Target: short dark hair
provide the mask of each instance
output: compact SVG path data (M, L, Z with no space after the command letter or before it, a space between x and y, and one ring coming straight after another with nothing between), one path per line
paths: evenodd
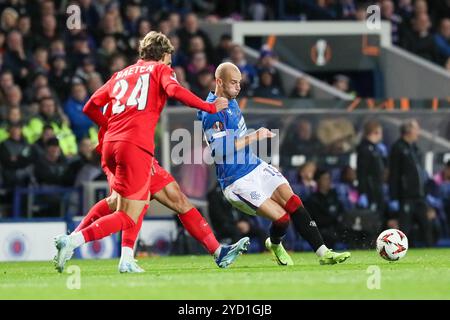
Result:
M46 142L46 145L45 143L46 148L53 146L58 146L59 148L59 140L55 137L51 138Z
M314 175L314 180L317 181L324 175L329 174L331 173L328 170L321 168L319 169L317 169Z

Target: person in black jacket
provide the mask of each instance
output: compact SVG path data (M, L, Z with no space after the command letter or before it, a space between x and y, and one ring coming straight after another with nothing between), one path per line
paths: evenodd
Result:
M334 247L337 242L341 239L340 235L342 231L340 224L344 210L343 205L339 200L337 192L332 186L331 174L327 171L322 169L318 169L315 174L315 179L317 183L318 190L309 197L305 204L305 206L311 214L312 219L316 222L320 232L327 246Z
M419 137L420 131L420 126L416 120L410 120L401 125L401 138L392 145L389 161L389 179L390 199L389 208L393 218L398 218L399 227L404 233L408 235L412 229L413 223L418 222L420 234L427 246L433 246L432 225L427 216L428 208L425 199L426 195L425 188L427 179L426 174L422 166L420 153L416 143Z
M29 144L25 140L22 135L22 128L20 123L18 123L9 125L9 138L0 144L0 164L3 168L2 172L3 176L4 187L11 189L17 186L25 186L29 183L31 176L31 172L29 169L31 162L31 149Z
M363 208L368 208L374 211L382 213L384 209L383 189L383 185L385 165L385 159L386 155L383 148L378 144L381 142L383 134L382 127L378 121L368 121L364 127L364 137L363 139L357 148L357 173L359 197L358 205Z

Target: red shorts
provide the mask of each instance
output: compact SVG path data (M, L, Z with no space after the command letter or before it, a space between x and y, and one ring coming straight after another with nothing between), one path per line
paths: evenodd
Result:
M149 192L150 192L152 196L160 191L166 187L170 183L175 181L174 177L169 173L162 167L161 167L155 158L153 161L153 167L151 171L151 179ZM113 186L114 176L108 168L108 167L102 165L103 170L106 174L109 185Z
M174 181L175 181L174 177L169 173L162 167L161 167L156 159L155 159L153 163L152 175L151 180L150 188L150 192L152 196L157 193L163 189L170 183Z
M108 179L111 188L123 197L134 200L147 200L149 192L151 180L151 170L153 162L153 157L150 153L131 143L120 141L108 142L103 144L102 153L102 168L107 168L110 173Z

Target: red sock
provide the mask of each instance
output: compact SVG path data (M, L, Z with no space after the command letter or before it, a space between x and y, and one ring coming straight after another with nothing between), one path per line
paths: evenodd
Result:
M128 247L132 249L133 249L138 235L140 230L142 226L142 223L146 213L149 206L150 205L145 205L143 210L140 216L139 217L137 224L133 227L123 231L122 234L122 247Z
M134 227L135 223L132 218L125 213L121 211L116 211L116 212L98 219L97 221L86 228L81 230L83 234L86 243L88 242L101 239L105 237L118 232L119 231Z
M114 211L109 208L107 201L104 199L95 204L90 210L86 216L83 219L75 230L74 232L77 232L83 229L84 229L100 218L109 214L113 213Z
M220 245L213 233L209 225L200 213L196 208L192 208L192 209L183 214L177 214L180 220L185 228L191 236L201 243L210 254L214 253Z
M303 207L303 205L302 201L299 196L298 196L294 194L291 197L287 202L284 208L285 209L287 213L292 214L297 211L298 208Z

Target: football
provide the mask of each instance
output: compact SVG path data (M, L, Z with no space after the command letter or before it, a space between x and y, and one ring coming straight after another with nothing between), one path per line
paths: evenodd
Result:
M376 244L377 251L382 258L389 261L395 261L399 260L405 256L407 252L408 248L408 240L406 236L402 231L395 229L389 229L384 231L378 236Z

